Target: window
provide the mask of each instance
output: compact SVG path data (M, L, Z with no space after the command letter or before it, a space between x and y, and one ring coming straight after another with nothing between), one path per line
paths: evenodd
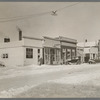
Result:
M72 58L75 58L75 49L72 49Z
M64 49L63 47L62 52L65 53L66 51L65 47Z
M8 54L3 54L3 58L8 58Z
M10 38L4 38L4 42L10 42Z
M29 48L26 48L26 58L33 58L33 49Z
M40 59L40 55L38 55L38 61Z
M38 53L40 53L40 49L38 49Z
M66 58L69 59L71 59L71 49L67 49L67 54Z
M8 58L8 54L5 54L5 58Z
M5 58L5 54L3 54L3 58Z

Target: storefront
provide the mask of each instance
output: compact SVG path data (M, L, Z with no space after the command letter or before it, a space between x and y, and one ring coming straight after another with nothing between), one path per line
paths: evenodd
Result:
M59 36L59 37L55 39L58 39L60 41L61 47L61 59L63 64L66 64L67 60L70 60L76 58L76 49L77 45L75 44L77 44L77 40L72 39L64 37Z
M76 56L76 48L72 47L62 46L61 49L61 59L63 60L63 64L65 64L67 60L70 60L75 58Z
M45 47L44 50L44 64L59 64L60 60L60 49L56 48L51 48Z
M44 37L44 43L43 48L44 46L43 51L43 56L44 64L60 64L60 59L61 55L60 52L61 54L60 49L61 51L60 46L60 41L52 38L46 37Z

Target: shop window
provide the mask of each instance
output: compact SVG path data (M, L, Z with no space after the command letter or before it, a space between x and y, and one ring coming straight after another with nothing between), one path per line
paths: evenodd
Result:
M33 58L33 49L29 48L26 48L26 58Z
M95 59L95 54L93 54L93 59Z
M49 48L45 48L45 54L49 54Z
M75 49L72 49L72 58L75 58Z
M67 49L67 54L66 58L69 59L71 59L71 49Z
M63 50L62 48L62 52L65 53L66 51L65 47Z

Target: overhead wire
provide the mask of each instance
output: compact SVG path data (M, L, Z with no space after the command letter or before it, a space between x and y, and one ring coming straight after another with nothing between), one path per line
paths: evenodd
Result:
M45 13L36 14L23 16L13 17L7 18L3 20L0 20L0 23L4 22L15 21L24 19L31 18L37 16L41 16L49 13L51 12L43 12ZM2 19L3 19L3 18L2 17Z
M1 19L0 22L1 23L12 21L22 20L25 19L34 17L41 16L51 13L53 11L50 11L41 13L38 14L34 14L21 16L17 16L5 18L0 18ZM54 11L59 11L64 9L70 7L74 6L80 3L79 1L78 3L76 3L66 6L62 8L60 8Z
M78 2L76 3L63 7L56 10L57 11L63 10L63 9L71 7L76 5L80 3L81 2Z

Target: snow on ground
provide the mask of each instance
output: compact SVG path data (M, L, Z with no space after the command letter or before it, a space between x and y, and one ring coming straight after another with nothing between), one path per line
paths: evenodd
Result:
M79 72L78 74L74 76L74 75L69 76L58 79L54 80L50 80L47 82L52 82L64 84L73 84L78 85L79 84L83 84L88 81L91 80L97 79L99 75L99 79L100 77L100 71L99 70L97 71L92 72L94 73L89 72L91 73L87 73L85 74L83 73L79 75ZM95 85L96 85L96 84L95 83ZM99 85L100 85L100 84L99 83Z
M59 71L64 70L77 69L81 67L82 68L86 67L85 68L88 66L88 68L93 66L94 67L98 65L99 64L93 65L86 64L82 64L80 65L41 65L43 66L36 65L32 65L21 67L13 67L5 68L7 67L3 68L0 68L0 79L8 78L12 77L21 76L30 75L39 74L51 72Z
M57 71L68 69L70 69L74 66L70 67L72 66L67 66L63 65L65 66L58 65L54 66L48 65L44 65L40 66L36 65L29 65L31 66L17 67L13 67L7 68L7 71L6 68L2 69L1 70L0 75L0 79L8 78L13 77L20 76L31 75L45 73Z
M2 79L9 78L9 79L13 77L20 76L31 75L38 74L36 75L41 74L48 73L52 72L63 71L67 70L66 71L70 72L70 70L73 70L74 73L70 74L69 76L65 76L61 78L54 80L49 80L49 78L47 82L49 83L53 83L68 84L76 84L76 85L80 84L87 83L87 81L91 80L98 79L100 78L100 71L96 69L95 71L93 68L99 68L100 64L82 64L80 65L41 65L43 66L33 65L21 67L10 67L0 68L0 79ZM27 91L32 88L40 84L35 84L33 85L26 85L22 87L16 88L17 89L10 87L12 88L7 89L9 90L4 90L0 92L0 97L12 97L13 95L17 95L23 92ZM89 71L92 67L92 72L90 71L88 72L84 71L82 73L78 72L78 71L80 71L81 68L83 70L85 70L84 69L88 71L89 68ZM78 70L77 71L77 73L75 73L76 68L77 70L78 68L80 70ZM100 85L99 83L98 85Z
M11 97L19 94L27 91L34 87L40 85L38 84L36 85L32 85L30 86L26 85L23 87L18 88L16 89L12 88L6 91L6 90L0 92L0 98L11 98Z

